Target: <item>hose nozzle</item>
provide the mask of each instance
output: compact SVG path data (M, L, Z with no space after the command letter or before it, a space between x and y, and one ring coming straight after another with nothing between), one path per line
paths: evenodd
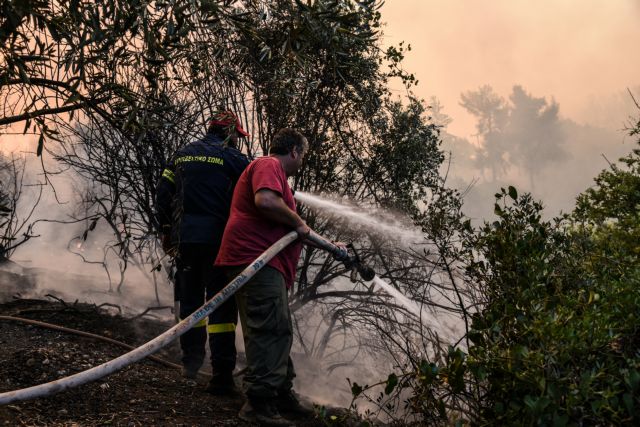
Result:
M316 233L311 231L307 239L331 253L336 260L343 262L346 268L351 271L351 281L356 282L358 273L361 277L364 281L371 281L375 276L375 271L370 267L363 265L353 245L351 244L346 245L346 249L337 246ZM350 255L349 251L350 251L354 254Z
M358 272L364 281L372 281L375 276L375 271L370 267L360 264L357 268Z
M364 281L368 281L372 280L375 276L375 272L372 268L367 266L362 263L353 245L348 243L347 248L353 252L353 256L347 256L346 258L340 259L344 264L346 268L351 270L350 280L354 283L357 281L357 274L359 274Z

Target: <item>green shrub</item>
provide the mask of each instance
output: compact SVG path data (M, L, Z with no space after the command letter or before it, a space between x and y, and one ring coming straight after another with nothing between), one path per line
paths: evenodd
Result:
M466 279L475 286L481 298L481 309L472 316L468 353L452 347L436 364L416 360L409 371L379 383L386 388L376 401L383 405L397 404L403 391L410 391L405 399L406 419L419 424L540 425L612 425L640 423L640 222L640 148L597 176L594 186L578 197L575 211L549 221L542 219L543 205L528 194L519 195L515 188L502 189L496 196L495 212L498 219L475 230L463 226L460 262L466 262ZM373 387L356 385L352 390L355 398L366 394ZM640 136L640 120L629 134Z
M496 213L500 220L484 226L474 238L472 244L479 254L478 261L470 265L468 272L481 287L486 298L485 308L474 317L470 338L473 342L468 359L470 369L486 387L480 419L485 423L516 425L556 425L637 423L640 419L640 353L637 315L640 308L640 150L634 150L632 154L622 159L622 166L613 166L596 177L596 185L580 196L574 213L548 222L541 220L542 206L528 195L521 196L512 188L497 194Z

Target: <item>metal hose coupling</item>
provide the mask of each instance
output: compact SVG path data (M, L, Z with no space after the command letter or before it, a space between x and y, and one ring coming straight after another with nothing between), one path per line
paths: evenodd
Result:
M350 278L352 282L356 282L358 273L361 277L365 281L373 280L375 276L375 271L371 268L362 264L361 260L354 247L351 243L347 245L347 249L345 250L339 247L313 231L312 230L307 238L315 244L331 253L336 260L343 262L346 268L352 272ZM352 256L349 252L353 253Z

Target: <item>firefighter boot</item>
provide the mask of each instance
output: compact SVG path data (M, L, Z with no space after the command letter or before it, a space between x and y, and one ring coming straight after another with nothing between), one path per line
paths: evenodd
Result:
M233 395L237 393L236 387L232 373L235 368L237 355L235 345L235 322L221 323L219 319L214 320L210 318L210 323L208 327L212 367L213 374L206 391L214 395ZM234 311L232 314L233 321L237 316Z

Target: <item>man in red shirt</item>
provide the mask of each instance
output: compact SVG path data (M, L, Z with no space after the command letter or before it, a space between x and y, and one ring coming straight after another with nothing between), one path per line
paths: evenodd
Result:
M279 412L309 415L313 411L301 405L292 390L292 380L295 374L289 354L293 340L291 316L288 305L287 289L291 287L295 279L296 265L300 255L302 244L300 240L288 246L277 255L236 293L244 338L248 369L244 378L247 401L240 411L239 418L264 425L291 425ZM229 217L215 264L224 267L229 278L233 278L274 243L294 228L303 240L311 230L297 213L293 193L286 178L295 175L301 167L308 148L308 142L303 135L293 129L282 129L274 137L270 145L268 156L259 158L252 162L241 175L235 188Z

